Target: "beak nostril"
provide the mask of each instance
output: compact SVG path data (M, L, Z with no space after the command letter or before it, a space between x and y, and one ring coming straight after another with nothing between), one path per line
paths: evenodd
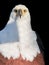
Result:
M22 10L20 9L19 8L19 13L22 14Z
M20 8L18 11L18 15L20 16L21 19L22 14L22 10Z

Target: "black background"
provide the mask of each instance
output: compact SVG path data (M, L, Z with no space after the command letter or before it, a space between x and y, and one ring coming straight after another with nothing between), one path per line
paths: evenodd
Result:
M29 9L31 16L32 21L31 19L31 21L32 29L36 31L39 35L43 43L43 45L45 49L44 50L45 61L46 65L47 65L49 60L48 61L49 57L48 58L49 52L48 54L49 50L49 48L48 50L49 46L48 43L49 45L48 40L48 27L47 14L47 9L46 2L44 5L44 2L35 2L28 0L24 1L26 0L0 0L0 31L4 28L9 18L10 13L13 7L18 4L22 4L26 5Z

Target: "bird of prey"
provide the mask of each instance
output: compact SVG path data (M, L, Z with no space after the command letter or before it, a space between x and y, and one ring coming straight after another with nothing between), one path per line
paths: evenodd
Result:
M20 5L17 5L13 8L11 13L7 24L4 29L0 31L0 57L1 59L1 57L5 59L4 60L2 59L3 60L0 59L2 61L3 62L6 58L7 61L3 63L9 63L7 62L10 61L8 60L12 61L13 64L12 65L37 65L33 63L36 57L38 57L39 54L40 60L42 56L40 49L40 47L38 45L36 32L32 30L30 22L31 22L31 18L30 13L27 7L24 5L18 4ZM44 61L41 61L39 62L42 63L38 65L42 65L41 64L44 65ZM21 64L20 61L22 62L26 62L22 64ZM13 63L15 60L16 64ZM7 65L11 65L12 64L9 64ZM14 60L11 60L10 59L12 59ZM24 64L27 63L29 64ZM41 57L40 55L41 53ZM1 65L1 61L0 63ZM6 65L8 64L4 64ZM42 59L43 60L43 57ZM22 60L24 61L21 61Z

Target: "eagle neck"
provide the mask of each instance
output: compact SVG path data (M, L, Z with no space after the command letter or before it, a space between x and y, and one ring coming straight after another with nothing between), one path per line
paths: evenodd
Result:
M19 33L19 37L21 38L19 38L21 43L25 44L26 43L30 43L28 42L30 38L29 35L30 37L31 26L30 21L28 21L22 20L24 21L20 20L18 21L17 22L18 29Z

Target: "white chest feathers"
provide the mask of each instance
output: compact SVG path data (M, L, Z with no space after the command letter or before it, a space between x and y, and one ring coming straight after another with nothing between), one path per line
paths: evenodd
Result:
M39 48L36 40L37 38L35 32L31 30L31 26L30 28L29 24L25 23L26 25L25 27L22 23L24 22L22 22L20 26L20 22L18 25L19 32L20 40L19 42L9 43L0 44L0 52L3 56L8 58L9 60L11 56L12 58L13 56L13 59L19 58L21 53L22 58L30 61L33 61L34 59L37 55L38 54L40 53L40 49Z

